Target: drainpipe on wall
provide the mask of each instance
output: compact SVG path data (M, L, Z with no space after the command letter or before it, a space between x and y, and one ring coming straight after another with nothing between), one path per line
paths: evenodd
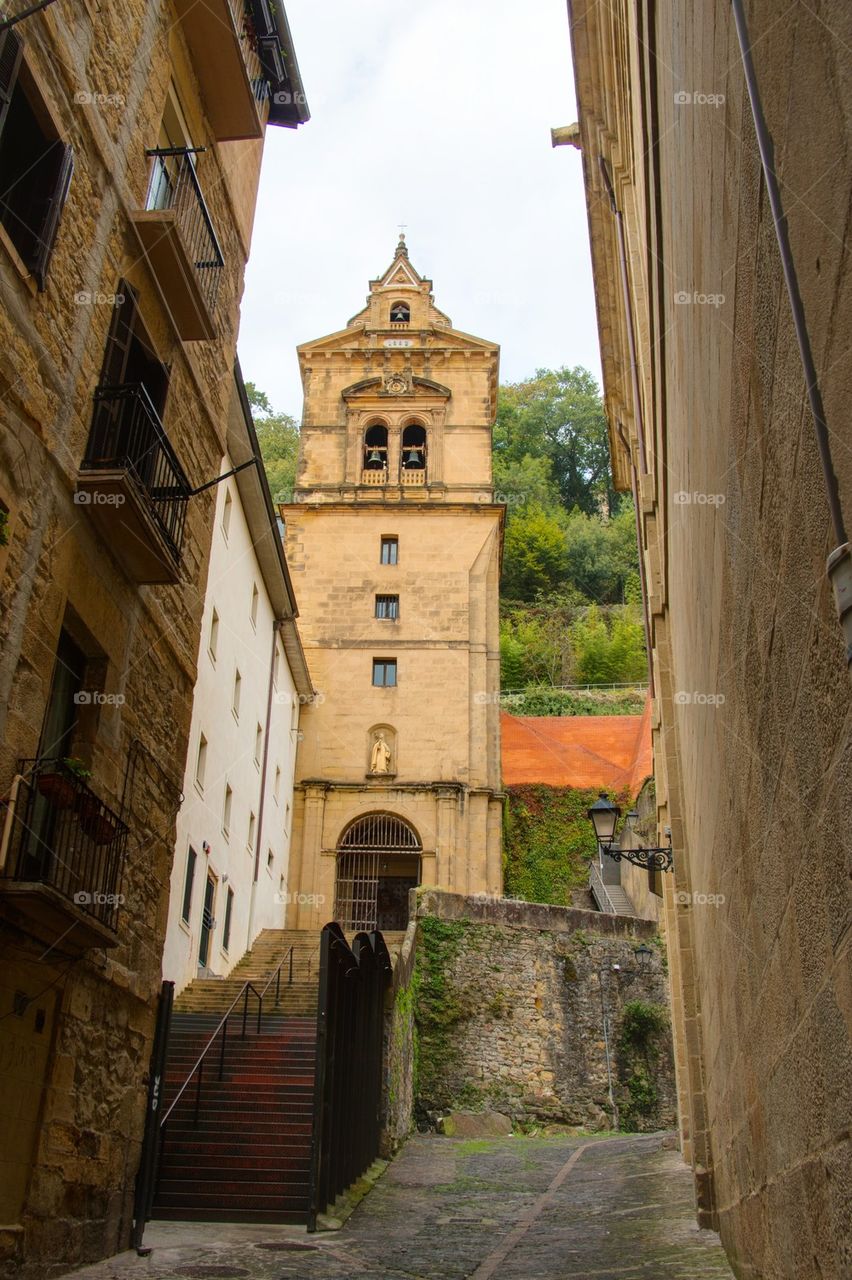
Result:
M852 675L852 556L843 517L836 474L834 470L828 429L789 237L789 232L774 164L774 144L765 119L751 51L751 41L742 0L731 1L767 193L772 213L783 271L806 383L834 537L837 544L827 559L827 574L833 588L837 613L845 638L847 667Z
M627 452L630 464L631 484L634 504L641 594L648 670L650 698L655 698L655 681L651 647L650 614L646 575L642 543L642 533L640 516L637 472L632 453L622 425L620 421L615 423L617 432Z
M253 940L253 927L262 843L263 827L270 735L272 701L273 697L273 680L277 643L282 624L281 619L274 619L272 629L272 642L269 669L267 704L258 809L255 855L246 944L246 950L250 950Z

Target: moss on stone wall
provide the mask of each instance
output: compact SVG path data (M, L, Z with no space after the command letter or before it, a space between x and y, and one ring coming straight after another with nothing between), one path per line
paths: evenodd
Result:
M594 832L587 815L588 808L598 799L599 791L552 787L542 784L508 787L504 811L504 882L506 895L528 901L564 906L572 905L572 890L586 887L588 881L588 866L596 851ZM625 809L625 796L612 795Z
M621 1128L630 1131L648 1131L660 1127L660 1099L656 1082L659 1071L659 1060L662 1053L670 1053L668 1010L663 1005L634 999L623 1006L617 1042L619 1079L624 1091L619 1106Z

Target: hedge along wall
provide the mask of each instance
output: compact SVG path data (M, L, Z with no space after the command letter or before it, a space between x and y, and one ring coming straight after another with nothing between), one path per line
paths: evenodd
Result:
M418 891L414 999L417 1045L415 1109L419 1122L434 1122L436 1115L454 1110L497 1110L522 1126L542 1123L600 1129L613 1127L603 1026L605 1010L618 1121L622 1130L651 1131L676 1125L676 1103L664 949L652 922L579 910L463 897L429 889ZM637 973L636 948L645 942L653 953L648 973Z
M536 903L571 906L573 890L588 887L588 865L597 853L593 827L587 816L588 808L599 798L600 790L553 787L543 784L507 786L504 810L504 891L506 896ZM631 806L628 794L606 791L607 795L616 800L624 811Z

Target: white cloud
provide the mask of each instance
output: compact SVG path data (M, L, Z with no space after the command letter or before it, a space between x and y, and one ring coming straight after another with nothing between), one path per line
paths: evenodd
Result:
M383 271L392 259L400 222L405 222L412 264L435 283L436 302L458 328L502 344L501 380L518 380L542 365L581 364L600 372L579 153L569 148L551 149L549 129L576 119L565 0L423 0L417 5L388 0L287 0L287 11L313 119L297 131L268 129L256 222L243 306L239 351L245 376L265 390L276 407L300 415L301 395L295 346L340 328L363 306L368 280Z

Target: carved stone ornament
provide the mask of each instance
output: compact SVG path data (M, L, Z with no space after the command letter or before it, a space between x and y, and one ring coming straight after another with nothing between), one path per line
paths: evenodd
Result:
M402 395L410 393L412 388L412 383L411 374L407 372L397 372L386 375L384 381L384 389L386 393L393 395Z

